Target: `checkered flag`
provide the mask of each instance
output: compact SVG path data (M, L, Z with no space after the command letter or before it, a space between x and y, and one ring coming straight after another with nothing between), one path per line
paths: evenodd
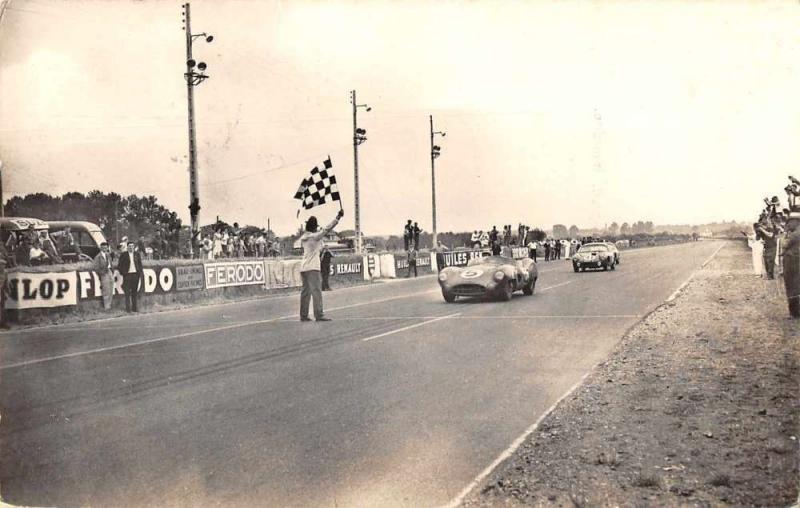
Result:
M311 171L310 176L303 180L293 199L301 200L301 206L306 209L310 209L318 205L324 204L328 201L340 201L341 206L340 197L335 176L332 172L332 163L329 156L323 163L323 170L315 166Z

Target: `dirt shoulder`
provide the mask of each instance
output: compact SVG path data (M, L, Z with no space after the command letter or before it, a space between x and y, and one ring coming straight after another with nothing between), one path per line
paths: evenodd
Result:
M765 281L751 274L749 249L739 241L726 244L706 267L698 272L675 300L660 307L629 331L606 362L598 366L578 389L560 403L514 453L465 499L464 506L554 505L559 506L685 506L752 505L789 506L798 501L798 440L800 436L800 321L789 319L785 299L776 281Z

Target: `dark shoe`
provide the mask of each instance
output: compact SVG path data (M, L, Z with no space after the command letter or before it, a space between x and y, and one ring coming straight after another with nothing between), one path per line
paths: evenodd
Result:
M311 321L311 319L307 317L301 317L300 320L302 322L306 322Z
M321 318L316 318L316 321L320 322L324 322L331 321L331 319L326 317L319 317Z

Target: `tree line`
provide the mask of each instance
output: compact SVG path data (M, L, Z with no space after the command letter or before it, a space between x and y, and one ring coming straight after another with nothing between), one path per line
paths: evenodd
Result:
M59 197L43 193L28 194L22 197L16 196L8 200L5 205L5 215L10 216L36 218L46 220L88 221L98 225L103 231L104 235L112 242L125 236L129 238L152 237L156 231L162 231L168 235L175 235L182 225L176 213L159 204L155 196L139 196L135 195L123 196L113 192L109 193L94 190L88 193L68 192Z

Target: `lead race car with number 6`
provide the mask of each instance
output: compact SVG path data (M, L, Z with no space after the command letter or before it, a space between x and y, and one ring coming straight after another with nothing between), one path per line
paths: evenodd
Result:
M447 267L440 272L438 277L444 299L449 303L454 302L458 296L471 297L496 296L505 301L511 300L514 291L521 290L527 295L533 294L538 275L536 263L528 258L517 260L501 256L489 256L470 260L466 267Z

